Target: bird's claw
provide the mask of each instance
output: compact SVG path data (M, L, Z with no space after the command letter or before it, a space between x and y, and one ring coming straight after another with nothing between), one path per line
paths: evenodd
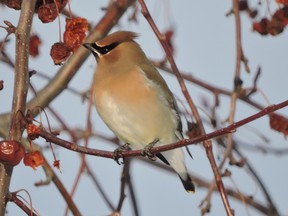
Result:
M125 163L125 159L122 155L122 151L124 150L120 150L116 149L113 154L113 159L118 163L116 164L120 165ZM120 159L120 158L122 158L121 162Z
M160 139L155 139L154 141L150 143L146 146L145 147L143 151L142 150L142 155L145 156L147 156L150 160L155 161L157 158L154 153L151 152L151 150L154 146L159 140Z
M113 159L118 163L116 164L120 165L125 163L125 159L122 154L122 152L128 149L129 148L129 144L127 143L125 143L125 144L121 146L114 150L113 155ZM122 158L122 161L120 161L120 158Z

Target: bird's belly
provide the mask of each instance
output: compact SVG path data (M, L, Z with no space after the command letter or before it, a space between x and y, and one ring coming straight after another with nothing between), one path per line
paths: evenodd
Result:
M157 98L157 96L152 94L147 96L141 98L141 92L137 101L131 97L129 98L129 93L126 98L119 99L115 92L105 91L97 97L99 101L95 101L96 107L99 114L108 127L125 143L129 143L132 149L144 149L142 148L156 139L163 140L161 143L165 144L165 140L171 140L170 137L175 137L175 132L177 125L176 114L167 105L162 103L162 101Z

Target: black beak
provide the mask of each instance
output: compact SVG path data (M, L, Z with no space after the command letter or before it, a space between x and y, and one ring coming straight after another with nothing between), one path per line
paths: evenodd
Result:
M85 46L84 47L91 51L93 55L97 58L98 58L97 50L95 49L93 45L95 43L85 43L81 45Z
M91 51L92 49L91 43L86 43L82 44L83 46Z

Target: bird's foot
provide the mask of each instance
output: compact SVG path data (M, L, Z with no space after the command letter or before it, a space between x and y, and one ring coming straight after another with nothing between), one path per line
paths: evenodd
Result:
M159 140L158 138L156 139L152 142L145 146L145 147L142 153L143 156L147 156L150 160L155 161L157 158L154 153L151 152L151 150L154 146Z
M120 165L125 163L125 159L122 154L122 152L129 149L129 143L125 143L125 144L121 146L114 150L113 157L113 158L117 163L118 164ZM122 158L122 161L120 161L120 158Z

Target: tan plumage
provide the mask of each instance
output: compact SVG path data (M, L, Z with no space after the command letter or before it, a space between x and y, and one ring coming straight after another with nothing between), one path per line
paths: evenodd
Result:
M103 39L91 44L84 44L85 47L91 50L98 63L97 69L94 76L93 85L94 102L97 110L102 119L108 126L123 142L128 143L131 149L143 149L149 144L158 139L160 140L154 145L163 145L179 141L182 137L182 127L175 100L165 81L157 70L149 61L140 47L134 40L137 36L134 32L121 31L111 34ZM160 159L171 166L178 174L186 190L190 192L194 192L194 185L187 171L185 164L183 151L180 148L156 154Z

